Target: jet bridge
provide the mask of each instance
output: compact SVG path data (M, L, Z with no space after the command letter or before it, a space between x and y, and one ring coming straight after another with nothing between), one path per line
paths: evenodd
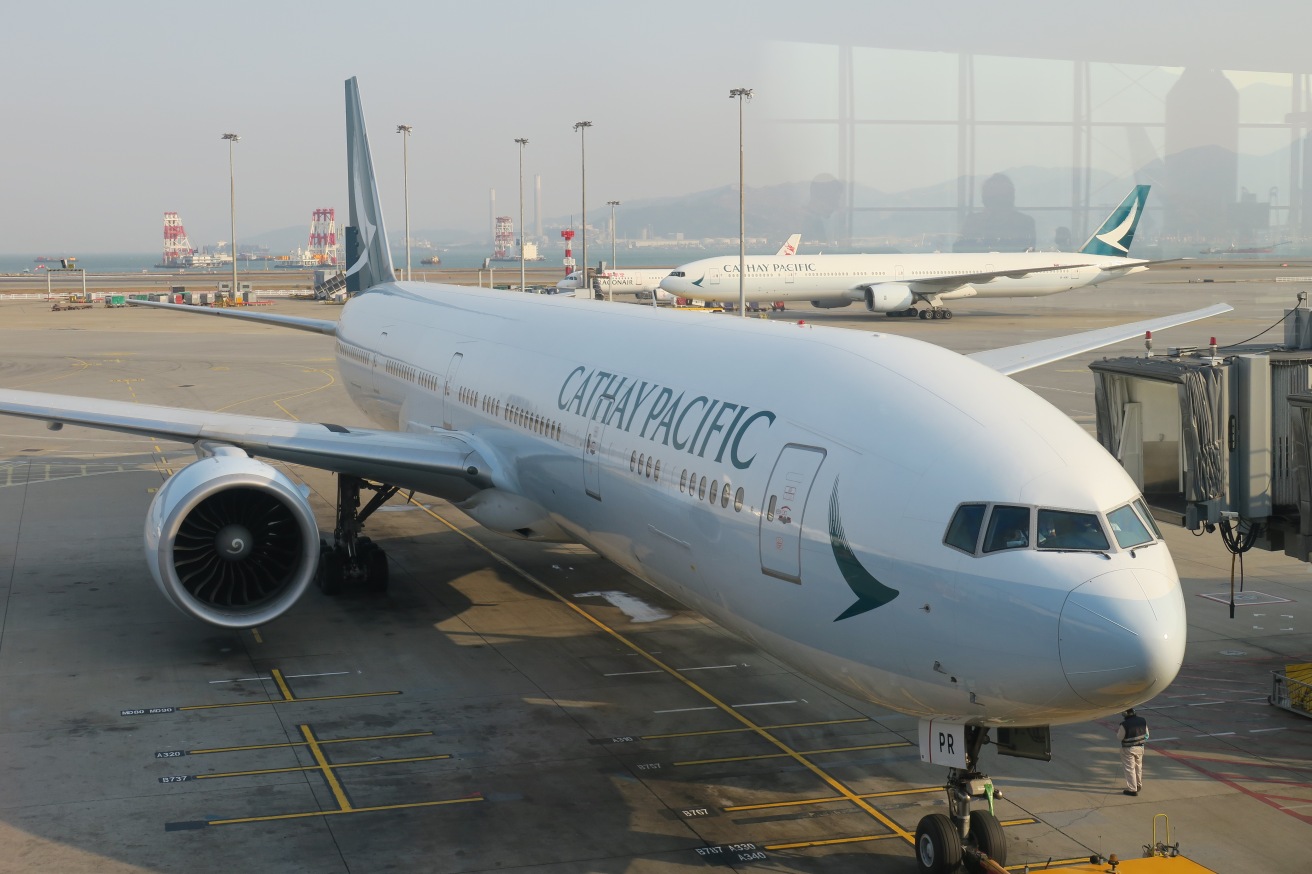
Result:
M1220 529L1228 549L1241 553L1252 547L1283 552L1304 561L1312 561L1312 311L1300 306L1286 312L1283 345L1172 349L1167 355L1105 359L1089 365L1094 373L1097 436L1137 483L1157 521L1195 531Z

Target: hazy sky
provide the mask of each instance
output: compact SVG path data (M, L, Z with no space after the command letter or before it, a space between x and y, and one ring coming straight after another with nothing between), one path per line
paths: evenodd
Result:
M400 122L415 126L410 145L411 222L415 228L482 227L488 214L488 188L497 188L498 213L517 210L517 137L525 137L526 215L531 216L533 174L542 174L545 216L575 212L579 201L579 137L572 123L587 118L588 204L679 194L735 183L737 172L737 114L727 91L741 85L758 89L748 109L748 186L809 179L828 159L800 154L806 138L777 136L767 119L806 117L837 99L828 78L809 79L807 45L904 46L954 55L965 47L1058 56L1072 50L1124 61L1177 63L1218 56L1218 65L1261 70L1303 65L1310 3L1273 2L1246 16L1230 3L1162 1L1145 13L1129 3L1101 3L1092 21L1082 3L1055 10L1051 2L942 3L909 10L902 2L755 2L666 0L660 3L575 2L425 3L300 2L7 4L0 8L3 29L0 160L0 252L62 254L159 249L163 211L179 211L195 245L228 237L227 130L242 135L236 154L238 236L308 222L313 207L345 208L342 81L358 75L391 233L399 236L402 223ZM893 73L869 90L897 94L929 75L910 68L906 82ZM1015 96L1021 108L1032 98L1022 80Z

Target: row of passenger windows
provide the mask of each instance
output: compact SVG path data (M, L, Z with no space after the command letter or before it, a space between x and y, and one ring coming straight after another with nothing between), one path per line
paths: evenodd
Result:
M728 480L721 483L717 480L702 476L685 468L680 475L679 491L699 500L705 500L713 506L717 504L723 508L727 508L732 500L735 512L740 512L744 506L745 494L743 487L738 487L735 492ZM661 461L634 449L630 458L630 471L659 483L661 474Z
M560 440L564 428L560 423L550 420L512 404L506 404L505 409L505 416L506 420L518 426L542 435L554 440Z
M371 358L370 354L364 350L353 345L338 340L337 348L339 354L366 365L370 364Z
M1119 548L1128 549L1152 543L1161 535L1141 498L1105 514L1012 505L977 503L962 504L956 509L944 537L945 544L974 555L1034 547L1040 550L1104 552L1110 550L1109 531Z

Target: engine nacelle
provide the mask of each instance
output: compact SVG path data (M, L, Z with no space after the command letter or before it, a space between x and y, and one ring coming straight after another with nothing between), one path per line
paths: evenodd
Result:
M915 297L908 285L900 283L887 283L865 288L864 296L866 307L869 311L883 313L905 310L911 307L915 301Z
M814 300L810 302L813 308L826 309L841 308L850 306L853 301L846 299L827 299L825 300Z
M265 463L243 455L219 454L188 464L165 482L150 505L145 528L145 549L150 570L161 591L182 612L223 628L246 628L264 624L286 612L303 593L315 575L319 552L318 528L306 498L282 473Z

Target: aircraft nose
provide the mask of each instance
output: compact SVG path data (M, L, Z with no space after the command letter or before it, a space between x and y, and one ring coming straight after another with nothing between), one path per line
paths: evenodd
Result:
M1068 596L1059 619L1059 650L1062 667L1069 684L1079 697L1093 705L1117 709L1138 704L1165 688L1173 680L1182 663L1186 634L1184 603L1178 580L1159 571L1128 567L1092 578L1074 589Z

